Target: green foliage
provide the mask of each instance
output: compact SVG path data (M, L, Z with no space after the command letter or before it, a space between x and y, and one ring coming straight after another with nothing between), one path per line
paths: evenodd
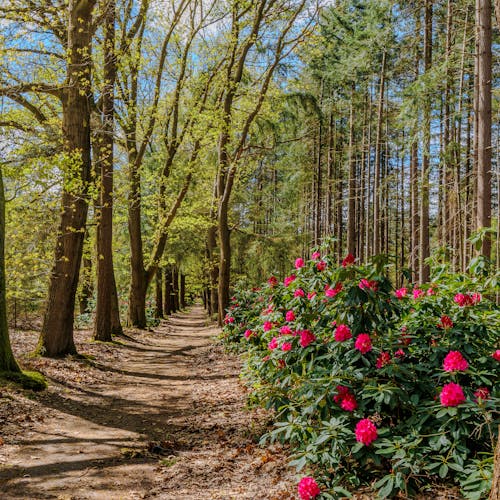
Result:
M0 372L0 381L11 382L20 385L23 389L37 391L41 391L47 389L47 382L44 376L38 372L28 371L23 371L21 372Z
M251 400L275 411L276 427L262 438L291 443L294 451L293 465L299 470L311 469L322 484L323 498L337 498L344 495L343 488L353 489L370 484L382 499L401 493L411 496L434 482L458 483L469 498L479 498L487 491L493 446L500 421L498 375L499 361L493 357L500 335L500 316L498 308L488 299L494 290L486 287L483 272L471 277L437 272L431 284L421 288L395 290L385 273L383 263L358 265L346 262L339 267L331 256L308 261L282 284L272 279L260 289L238 290L226 317L223 337L227 344L245 352L244 376L252 389ZM377 437L370 443L359 442L354 429L364 418L376 425ZM450 351L457 351L468 361L465 369L443 364ZM451 383L460 385L465 399L449 400L441 392ZM358 343L364 333L369 335L371 346L364 350Z

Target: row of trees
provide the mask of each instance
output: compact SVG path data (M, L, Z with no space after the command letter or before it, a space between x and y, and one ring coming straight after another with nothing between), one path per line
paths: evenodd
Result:
M75 352L73 328L77 298L86 310L95 296L94 337L104 341L121 332L121 316L125 301L128 325L145 328L148 294L157 293L157 315L165 311L165 284L172 281L160 273L178 263L188 285L204 297L209 312L222 320L229 298L230 283L240 277L257 283L269 272L284 273L292 257L334 235L339 258L349 251L362 260L381 252L395 256L396 270L412 269L415 282L429 278L428 258L433 247L457 270L464 270L472 254L471 235L482 230L482 255L499 260L498 237L491 250L492 209L498 211L498 179L491 180L492 130L492 3L485 0L339 1L323 5L307 0L188 0L152 2L145 0L15 0L0 4L3 34L0 38L1 155L8 196L7 230L13 237L6 261L13 275L7 289L26 297L35 288L37 296L47 297L38 352L55 357ZM498 131L493 129L495 152Z

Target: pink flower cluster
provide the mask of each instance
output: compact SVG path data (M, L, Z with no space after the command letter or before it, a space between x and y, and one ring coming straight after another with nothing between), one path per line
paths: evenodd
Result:
M352 336L350 328L346 325L345 324L341 324L339 325L338 325L335 332L334 337L337 342L342 342L350 339Z
M312 253L311 258L313 260L318 260L321 256L320 252L316 252L318 251Z
M296 298L300 297L304 297L305 296L305 292L301 289L300 288L298 289L294 292L294 297Z
M446 356L443 362L443 369L448 372L460 371L464 371L468 369L469 365L467 361L459 351L450 351Z
M292 348L292 344L289 342L284 342L282 345L281 349L286 352L291 350Z
M276 337L273 337L271 341L268 344L268 348L271 350L273 350L277 348L278 346L278 341Z
M372 343L369 334L364 333L360 333L356 339L355 344L355 348L361 352L362 354L366 354L368 352L372 350Z
M357 402L355 398L354 394L350 393L348 388L344 386L340 385L336 387L337 393L334 397L334 401L339 404L340 404L341 408L345 410L350 412L354 411L357 407Z
M305 348L310 344L316 340L316 338L314 334L308 330L304 330L300 332L300 345L304 348Z
M295 261L295 267L296 269L300 269L300 268L304 267L304 260L301 258L297 258Z
M231 324L235 322L235 318L231 316L227 315L226 314L224 321L225 324Z
M268 284L272 287L276 286L278 284L278 280L275 276L271 276L268 280Z
M497 350L493 352L492 356L496 361L500 361L500 349L497 349Z
M377 281L373 280L369 280L362 278L359 284L359 288L363 290L370 290L374 292L378 291L378 285Z
M284 282L284 286L287 287L294 281L295 281L296 277L296 276L292 274L292 275L285 277Z
M486 387L479 387L474 393L475 399L476 397L476 402L481 403L479 402L485 401L489 399L490 393L489 389Z
M263 325L263 330L267 332L268 331L270 331L273 327L273 323L270 321L265 321Z
M244 335L247 340L248 339L254 335L254 332L252 330L248 329L244 332Z
M290 322L295 320L295 314L293 310L290 310L286 312L285 318L287 322Z
M454 296L454 302L456 303L461 307L469 306L474 305L480 302L482 298L480 293L466 294L459 293Z
M356 440L362 443L367 446L377 439L378 435L376 427L368 418L366 418L359 421L356 426L355 431Z
M418 288L415 288L413 291L413 298L416 299L417 299L425 295L425 292L422 290Z
M288 335L292 334L292 330L289 325L285 325L280 328L280 334L283 335Z
M440 394L440 401L442 406L447 407L451 407L456 406L464 402L465 398L463 390L461 386L453 382L444 385L442 390Z
M396 290L395 293L394 292L396 298L401 299L407 296L407 288L403 287L401 288Z
M330 285L325 285L325 295L328 297L332 298L336 296L343 288L343 286L341 282L340 282L335 285L335 287L331 287Z
M316 265L316 269L319 271L324 271L326 269L327 265L328 264L324 261L319 261Z
M298 485L298 493L301 500L311 500L317 497L320 493L320 489L315 480L311 477L303 477L300 481Z

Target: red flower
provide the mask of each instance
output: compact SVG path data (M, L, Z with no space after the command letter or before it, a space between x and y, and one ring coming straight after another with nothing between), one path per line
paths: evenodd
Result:
M366 418L359 421L356 426L355 431L356 440L362 443L367 446L377 439L378 435L376 427L368 418Z
M284 286L287 287L296 279L296 276L292 274L284 279Z
M317 270L320 271L324 271L326 269L327 265L325 261L319 261L316 265Z
M231 324L235 322L235 318L228 315L226 315L224 321L225 324Z
M312 500L320 494L320 489L315 480L311 477L303 477L300 481L298 485L298 492L301 500Z
M294 292L294 296L295 298L300 297L304 297L305 295L304 291L303 290L299 288L300 289L298 289Z
M307 298L310 300L316 296L318 294L315 292L310 292L307 294Z
M316 338L313 333L308 330L304 330L300 332L300 345L304 348L308 346L311 343L316 340Z
M286 361L283 359L279 359L277 363L278 367L278 368L283 369L286 365Z
M341 325L338 325L335 332L334 337L337 342L342 342L351 338L352 338L351 330L348 326L344 324L339 324Z
M440 396L441 405L445 407L450 407L459 405L465 401L465 397L461 386L455 383L451 382L443 386Z
M480 403L489 399L490 393L489 389L486 387L479 387L474 393L475 399L476 397L476 402L480 404Z
M413 298L416 299L417 299L423 296L424 295L424 291L418 288L415 288L413 291Z
M253 335L254 335L254 332L252 330L248 329L247 329L244 334L245 338L248 339Z
M349 394L349 390L347 387L340 385L339 384L336 388L336 390L338 394L334 396L333 400L337 403L341 402L344 397L348 394Z
M278 284L278 280L275 276L271 276L268 280L268 284L272 287L276 286Z
M374 292L378 290L378 285L377 281L373 280L369 280L362 278L359 284L359 288L363 290L371 290Z
M372 346L371 339L369 335L365 333L360 333L356 339L355 344L355 348L361 352L362 354L366 354L368 352L372 350Z
M350 393L347 393L343 398L340 405L342 409L343 409L350 412L354 411L357 407L357 402L354 395Z
M395 353L395 357L400 358L404 357L405 356L405 352L401 349L398 349Z
M281 348L283 352L284 351L290 351L292 348L292 344L288 342L284 342Z
M448 372L461 371L465 371L469 367L468 363L459 351L450 351L446 356L443 363L443 369Z
M295 315L293 310L290 310L286 312L285 318L287 322L290 322L295 320Z
M288 335L292 333L292 332L291 328L287 325L285 325L280 328L280 334L283 335Z
M447 330L453 327L453 323L450 317L445 315L444 314L441 318L440 323L437 324L437 327L440 328Z
M492 357L497 361L500 361L500 349L498 349L492 353Z
M376 368L379 369L386 365L390 363L391 359L391 356L389 352L382 351L377 359L376 364Z
M407 288L403 287L401 288L396 290L395 293L395 297L399 299L401 299L407 295Z
M328 285L325 285L325 295L328 297L332 298L336 296L343 288L342 282L338 282L333 288Z
M354 264L355 260L354 256L350 253L343 259L342 264L342 266L345 267Z
M320 252L316 252L318 251L314 252L313 251L311 258L313 260L317 260L319 259L321 255Z
M271 341L268 344L268 348L271 350L273 350L277 348L278 346L278 341L276 337L273 337Z

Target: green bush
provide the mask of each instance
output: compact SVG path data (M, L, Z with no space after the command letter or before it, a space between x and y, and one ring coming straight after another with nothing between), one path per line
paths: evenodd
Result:
M310 469L321 486L321 498L337 498L362 485L371 485L383 499L402 492L410 496L437 481L461 484L463 493L469 498L480 498L490 488L486 479L492 466L491 456L499 422L499 350L500 316L482 277L449 276L442 268L431 283L421 288L406 287L396 290L385 274L386 268L381 260L366 266L356 265L351 255L339 266L328 256L321 258L317 253L311 261L297 260L295 272L280 283L273 277L260 289L237 291L225 320L223 337L227 343L246 351L244 375L252 389L251 400L275 410L276 426L263 439L292 443L297 470Z

